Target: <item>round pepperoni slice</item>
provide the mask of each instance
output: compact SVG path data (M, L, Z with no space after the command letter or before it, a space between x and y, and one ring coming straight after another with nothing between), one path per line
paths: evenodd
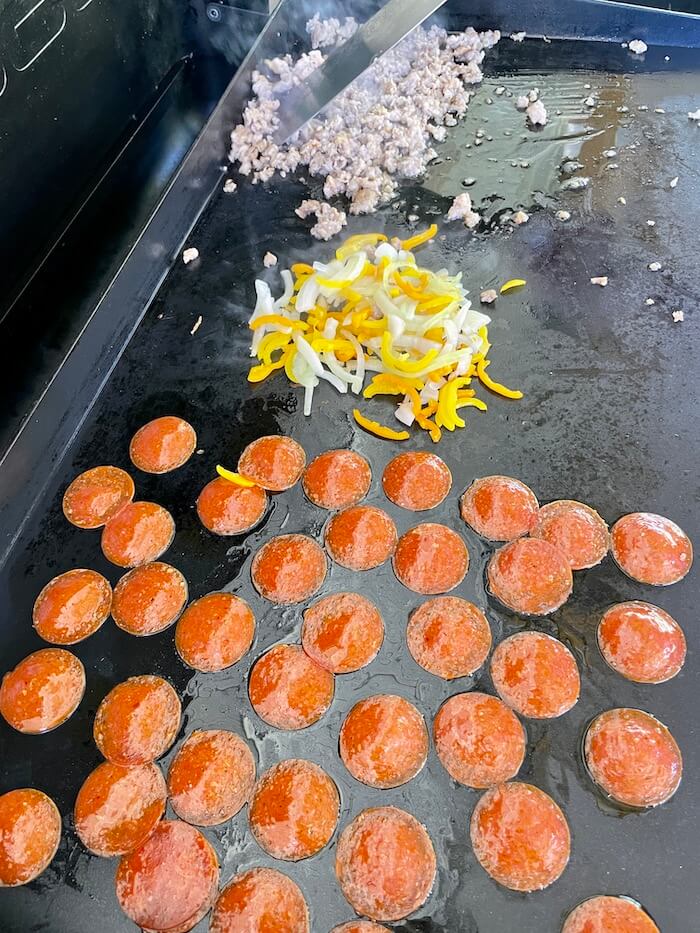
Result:
M370 488L372 476L369 464L363 457L350 449L329 450L315 458L307 468L302 479L304 492L310 501L321 508L332 510L344 509L357 504L366 496Z
M229 593L218 592L208 594L192 603L185 611L178 621L175 634L175 647L185 664L198 671L209 672L219 672L238 662L248 651L252 643L255 631L255 618L249 606L243 599Z
M32 616L35 630L45 641L59 645L70 645L80 642L96 632L109 616L112 602L112 589L107 579L95 571L87 569L76 569L57 576L42 589L34 604Z
M80 528L90 529L99 528L116 515L126 505L132 501L135 491L133 479L124 471L114 466L99 466L84 472L74 479L65 492L63 499L63 512L68 521Z
M555 718L564 714L574 706L578 699L580 691L580 678L575 658L562 642L541 632L530 631L516 633L500 643L494 651L491 661L491 675L496 690L503 701L509 706L525 717L539 719Z
M474 809L470 824L470 836L476 858L487 873L500 884L515 891L528 892L544 889L558 879L567 865L570 855L570 831L566 820L560 808L545 792L529 784L518 782L498 784L484 793Z
M640 683L659 684L671 679L682 669L686 655L686 642L684 633L676 621L660 608L644 602L632 601L616 605L607 610L600 621L597 632L598 644L604 659L611 668L629 680Z
M562 929L562 933L660 933L659 929L639 903L627 897L607 896L600 895L588 899L577 906L568 916Z
M76 833L88 850L99 856L108 857L124 855L140 845L153 831L164 813L167 796L165 781L159 768L152 763L130 767L104 762L89 775L83 784L76 799L74 815Z
M384 636L384 624L377 607L367 598L356 593L339 593L322 598L306 610L301 634L302 644L307 654L323 667L337 675L356 671L366 666L375 658L381 647Z
M373 506L356 506L347 509L333 516L327 526L325 540L326 546L332 559L342 566L355 571L364 571L378 567L390 558L396 548L397 536L396 526L388 514L381 509Z
M507 476L495 475L474 480L464 493L461 500L461 514L464 521L481 536L493 541L511 541L530 533L537 523L539 508L538 500L530 488L520 481Z
M319 720L329 707L334 696L334 675L311 659L299 645L280 644L270 649L257 660L251 670L249 682L249 695L252 706L261 719L276 728L287 730L303 729Z
M401 583L411 590L420 594L429 595L445 593L455 588L465 577L469 564L469 556L466 545L459 535L444 525L432 523L426 523L413 527L399 539L393 559L394 572Z
M492 593L502 604L516 612L526 615L546 615L558 609L570 597L573 587L573 578L571 569L566 557L551 544L541 539L529 538L514 540L500 548L490 559L487 569L488 584Z
M135 568L123 576L115 587L112 608L112 615L117 626L130 634L137 636L149 636L163 631L175 622L180 615L187 601L188 593L187 581L179 570L163 562L152 562Z
M370 921L363 921L349 921L333 928L332 933L390 933L388 928Z
M53 859L59 846L61 831L61 819L57 807L47 795L37 789L25 788L10 791L0 796L0 887L24 885L37 878L48 866Z
M631 513L618 520L612 528L611 537L612 554L619 567L626 575L639 582L658 586L667 585L680 581L689 571L693 558L693 549L689 538L681 528L669 519L652 513Z
M301 890L290 878L278 871L268 868L256 868L237 875L220 894L213 910L209 928L210 933L261 933L278 931L286 933L309 933L310 928L308 908Z
M311 597L323 584L327 571L327 562L324 552L314 540L302 534L289 534L273 538L264 544L254 556L251 567L251 575L254 586L263 597L276 604L287 605L303 601Z
M360 701L351 709L341 726L339 747L341 758L353 777L369 786L386 789L405 784L418 774L426 762L428 751L428 733L422 716L415 706L402 697L393 695L377 695Z
M259 780L255 788L250 807L249 816L251 828L257 842L273 858L296 861L313 856L326 846L335 831L339 817L340 797L335 784L322 768L308 760L292 759L280 762L267 771Z
M204 527L213 533L222 536L238 535L248 531L260 522L267 508L268 498L265 490L259 486L245 487L218 476L205 486L198 497L196 505L198 516Z
M181 704L176 692L168 682L156 675L143 675L130 678L114 687L104 698L97 709L93 729L94 739L99 750L108 761L124 765L136 765L151 762L162 756L172 745L179 729L181 717Z
M408 452L397 456L388 463L382 477L383 490L388 499L397 505L411 511L425 511L436 507L448 496L452 483L452 475L444 461L434 454L423 452Z
M419 908L427 899L433 886L436 870L436 857L430 837L421 823L410 814L396 807L388 806L363 810L343 831L339 839L336 854L336 874L343 894L357 913L381 921L391 921L403 919Z
M287 490L296 484L301 477L306 463L306 457L303 448L290 437L273 435L259 438L251 443L245 448L238 461L238 473L270 492L279 492Z
M407 631L408 648L415 661L425 670L447 680L471 675L482 666L488 655L492 641L490 627L484 614L473 604L460 598L444 596L425 602L411 616Z
M63 724L76 710L84 695L86 683L85 670L80 660L71 653L60 648L46 648L29 655L3 677L0 687L0 715L17 731L28 734L38 734L52 730Z
M682 755L668 728L648 713L637 709L619 708L604 712L594 719L587 730L584 742L584 761L593 780L607 796L620 803L634 808L645 808L659 805L670 799L679 787L682 775Z
M102 551L107 559L118 566L128 568L157 560L170 546L175 534L175 523L170 513L160 505L150 502L132 502L122 508L118 515L111 519L104 527L101 538Z
M117 899L124 913L142 929L159 933L187 933L205 916L215 899L219 880L219 867L215 851L199 830L185 823L177 821L162 821L142 844L120 860L115 879Z
M234 733L223 730L197 731L191 734L180 748L172 762L168 774L168 790L175 813L186 822L202 826L218 825L232 818L249 801L255 780L255 762L251 751L245 741Z
M483 693L473 692L452 696L440 708L434 720L433 735L437 754L444 768L455 781L473 788L486 788L509 780L515 776L523 763L526 747L526 739L524 729L512 711L499 699Z
M585 504L572 500L559 500L540 507L537 524L531 532L532 536L546 540L555 547L565 556L573 570L587 569L599 564L607 554L609 547L609 527L597 512Z
M129 451L131 461L139 469L150 474L162 474L176 469L184 465L194 453L197 440L195 431L189 423L179 417L165 416L153 420L140 428L131 440Z

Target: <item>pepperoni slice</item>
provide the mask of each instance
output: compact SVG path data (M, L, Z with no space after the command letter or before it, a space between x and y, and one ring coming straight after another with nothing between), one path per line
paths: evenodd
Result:
M76 710L84 695L86 683L85 670L80 660L70 652L60 648L45 648L31 654L3 677L0 687L0 715L17 731L28 734L38 734L52 730L63 724Z
M311 538L302 534L289 534L275 537L264 544L254 556L251 567L252 582L261 596L276 604L287 605L303 601L309 598L320 589L325 579L327 571L327 562L323 549Z
M109 857L126 854L141 844L153 831L164 813L167 796L165 781L159 768L152 763L131 767L104 762L88 776L77 795L74 814L76 832L86 848L98 856Z
M416 525L399 539L393 559L394 572L401 583L412 591L426 595L445 593L455 588L465 577L469 564L469 554L465 543L459 535L444 525L432 523Z
M683 579L692 565L693 555L692 543L683 530L668 518L651 513L631 513L618 520L612 528L611 543L613 557L622 571L636 581L658 586L669 585Z
M390 921L403 919L419 908L427 899L433 886L436 870L436 858L431 840L424 826L412 815L396 807L388 806L363 810L344 830L339 838L336 855L336 873L342 892L356 912L378 921Z
M168 774L168 790L175 813L186 822L202 826L218 825L234 817L250 798L255 780L255 763L252 753L244 740L232 732L221 730L196 730L183 743L172 762Z
M573 578L570 566L565 556L550 543L541 539L529 538L514 540L497 550L490 560L487 569L488 584L492 593L502 604L516 612L526 615L547 615L562 606L571 594L573 587Z
M305 494L312 503L324 509L333 510L345 509L360 502L368 493L372 477L370 465L362 456L352 450L338 449L325 452L316 457L306 469L302 481Z
M90 529L99 528L116 515L126 505L132 501L135 491L133 479L124 471L114 466L99 466L91 469L81 474L72 481L63 496L63 512L68 521L80 528Z
M273 858L296 861L313 856L326 846L336 829L339 814L340 798L335 784L322 768L307 760L291 759L280 762L268 770L259 780L255 788L249 811L251 829L259 845Z
M603 615L597 630L598 644L604 659L611 668L629 680L640 683L659 684L671 679L682 669L686 655L686 640L682 629L672 617L661 609L648 603L637 601L630 601L613 606Z
M660 933L659 929L640 904L628 897L606 896L600 895L588 899L577 906L568 916L562 929L562 933Z
M397 536L396 526L388 514L381 509L373 506L356 506L347 509L333 516L327 526L325 540L326 546L332 559L342 566L355 571L364 571L378 567L390 558L396 548Z
M350 710L341 727L339 747L341 758L353 777L367 785L383 789L396 787L408 782L420 772L426 762L428 751L428 733L422 716L415 706L402 697L393 695L377 695L360 701Z
M388 928L370 921L364 921L349 921L333 928L332 933L390 933Z
M559 500L540 507L537 523L531 532L533 537L541 538L553 545L565 556L573 570L587 569L599 564L607 554L609 547L609 527L597 512L585 504L572 500Z
M442 765L454 780L467 786L482 789L509 780L515 776L523 763L526 747L526 739L524 729L515 715L501 700L483 693L471 692L452 696L440 708L434 720L433 733L436 751Z
M222 536L230 536L247 532L260 522L267 508L268 498L265 490L259 486L245 487L227 480L222 477L217 477L205 486L198 497L196 505L198 516L204 527L213 533Z
M209 672L219 672L238 662L248 651L252 643L255 631L255 618L249 606L242 598L229 593L218 592L208 594L192 603L185 611L178 621L175 634L175 647L185 664L198 671Z
M253 481L259 486L271 492L285 491L295 485L301 477L306 463L306 456L302 447L290 437L273 435L261 437L251 443L245 448L238 461L238 472L243 476Z
M59 645L70 645L80 642L97 631L109 616L112 600L112 589L107 579L95 571L87 569L75 569L62 574L52 579L41 591L35 602L32 615L34 628L45 641Z
M487 873L500 884L515 891L530 892L546 888L559 878L568 863L570 855L570 830L560 807L544 792L531 784L511 782L497 785L484 793L474 809L470 824L470 836L476 858Z
M682 755L668 728L648 713L637 709L619 708L604 712L594 719L587 730L584 742L584 761L593 780L607 796L620 803L634 808L645 808L659 805L670 799L679 787L682 775Z
M238 874L220 894L214 907L209 928L210 933L259 933L279 931L286 933L309 933L310 928L308 908L301 890L290 878L275 869L259 868Z
M173 743L180 727L181 713L180 701L173 687L166 680L154 675L143 675L130 678L114 687L104 698L97 709L93 729L94 739L99 750L107 760L117 764L128 765L144 764L155 760L163 755Z
M189 423L179 417L165 416L153 420L140 428L131 440L129 451L131 461L139 469L150 474L162 474L176 469L184 465L194 453L197 440L195 431Z
M187 933L205 916L215 899L219 880L219 867L215 851L199 830L181 821L162 821L140 846L120 859L115 879L117 899L124 913L135 923L146 931L158 933Z
M112 608L112 615L117 626L130 634L138 636L149 636L163 631L175 622L180 615L187 601L188 593L187 581L179 570L163 562L152 562L137 567L123 576L115 587Z
M53 859L59 846L61 833L61 819L57 807L47 795L37 789L25 788L10 791L0 796L0 886L17 886L31 882L45 870Z
M384 493L390 501L401 507L411 511L425 511L436 507L448 496L452 483L452 475L444 461L434 454L425 452L407 452L392 459L385 468L382 479Z
M270 649L257 660L251 670L249 682L249 695L252 706L261 719L276 728L287 730L303 729L319 720L329 707L334 696L334 675L311 659L299 645L280 644Z
M461 515L465 522L481 536L493 541L511 541L530 533L537 523L539 508L538 500L532 490L519 480L500 475L495 475L474 480L464 493L461 500Z
M484 614L473 604L460 598L444 596L430 600L419 607L411 616L407 631L408 648L415 661L425 670L447 680L471 675L482 666L490 651L492 640L489 624Z
M525 717L539 719L555 718L564 714L576 704L580 691L580 678L575 658L562 642L541 632L531 631L516 633L500 643L494 651L491 661L491 675L496 690L503 701L509 706Z
M107 559L118 566L128 568L157 560L170 546L175 534L175 523L170 513L160 505L150 502L132 502L122 508L118 515L111 519L105 526L102 533L101 542L102 551Z
M323 667L337 675L356 671L366 666L375 658L381 647L384 636L384 624L378 609L369 599L356 593L338 593L322 598L306 610L301 634L302 644L307 654Z

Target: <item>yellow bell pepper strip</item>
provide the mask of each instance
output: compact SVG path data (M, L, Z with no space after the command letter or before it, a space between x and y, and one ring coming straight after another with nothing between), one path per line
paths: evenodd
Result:
M290 320L281 315L274 314L270 315L264 315L257 318L249 324L250 329L257 330L262 326L271 325L275 325L292 329L304 332L309 329L309 325L302 321Z
M442 434L441 429L429 418L436 413L438 406L438 401L431 401L415 415L417 422L421 428L429 432L432 442L437 443L441 438Z
M245 488L250 488L256 486L256 483L244 477L238 473L227 469L220 465L216 465L217 474L226 480Z
M409 297L417 301L421 301L425 296L422 290L416 288L404 279L397 270L393 272L393 277L400 290L406 294Z
M369 233L365 234L357 234L349 237L345 241L336 251L336 259L342 261L346 259L351 255L367 247L373 246L381 242L386 242L387 238L384 234L378 233Z
M263 338L258 349L257 356L264 363L268 365L272 364L272 353L283 349L289 345L291 338L291 333L282 333L276 332L267 335Z
M365 393L374 387L378 389L383 386L395 387L397 391L391 392L387 392L375 391L371 394L394 394L407 393L409 388L422 389L424 384L422 379L416 379L385 373L379 373L374 376L364 393L366 398L371 398L372 396Z
M506 294L511 291L526 285L526 280L517 278L509 280L502 285L500 289L500 294Z
M399 441L408 440L410 436L409 431L396 431L362 415L358 409L353 409L353 417L358 425L369 432L381 438Z
M311 265L304 263L296 263L291 265L291 270L294 276L298 278L303 276L303 278L313 274L315 271Z
M381 354L383 362L389 368L397 370L401 373L413 374L419 372L432 363L438 355L438 351L434 349L429 351L420 359L413 361L398 358L392 352L392 341L391 334L386 330L382 336L382 345Z
M289 350L284 350L278 361L272 362L262 363L251 368L247 377L247 381L254 383L261 382L275 371L284 368Z
M477 363L477 374L480 381L489 389L495 393L510 399L519 399L523 398L523 393L519 390L512 390L501 384L496 382L490 378L486 372L486 368L491 361L482 360Z
M316 275L316 280L320 286L330 289L339 290L349 288L354 283L355 279L335 280Z
M406 251L410 251L431 239L437 234L438 228L436 224L432 224L427 230L408 239L404 240L401 244L401 248Z

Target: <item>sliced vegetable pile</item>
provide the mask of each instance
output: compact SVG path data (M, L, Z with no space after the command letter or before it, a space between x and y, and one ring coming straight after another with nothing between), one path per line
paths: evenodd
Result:
M304 414L311 415L314 390L323 378L343 394L350 390L369 399L379 394L401 397L394 416L405 428L416 424L438 442L444 430L466 427L459 410L468 406L485 412L487 407L470 385L475 378L490 390L511 399L520 399L523 392L512 390L489 378L488 316L472 308L459 274L451 276L445 268L436 272L418 265L412 250L434 237L438 228L433 224L428 230L403 242L375 232L348 237L329 263L297 264L281 272L286 291L275 301L266 282L256 280L257 303L248 323L253 332L251 355L258 360L247 375L250 382L261 382L277 370L283 370L291 382L305 387ZM379 436L395 440L409 439L409 431L385 427L354 409L356 423ZM525 282L513 280L502 287L502 292Z

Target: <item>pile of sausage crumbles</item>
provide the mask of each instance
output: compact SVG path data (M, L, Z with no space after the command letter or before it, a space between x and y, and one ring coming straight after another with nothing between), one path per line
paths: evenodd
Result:
M445 525L423 520L399 537L393 519L380 507L361 504L372 486L371 464L352 449L327 450L307 465L303 448L289 436L266 436L253 441L241 454L236 474L219 475L201 490L195 507L203 526L215 535L241 535L257 526L271 500L300 481L311 504L330 512L323 546L305 534L283 534L264 541L251 562L252 583L263 598L278 606L307 602L299 644L279 643L254 660L248 685L251 708L274 730L301 730L325 716L333 701L335 676L348 676L372 663L382 646L385 624L376 606L358 591L320 595L330 560L359 574L391 561L400 584L426 599L410 617L405 635L409 652L427 676L451 680L473 674L488 662L497 697L476 691L456 693L433 712L432 739L441 764L455 782L483 791L470 819L470 838L477 861L498 884L519 892L542 890L559 879L570 857L570 832L564 813L547 792L516 779L527 749L522 719L544 720L565 715L577 702L581 686L577 661L562 641L535 630L518 632L493 647L491 629L482 608L452 593L466 575L470 557L463 537ZM87 850L102 857L119 857L115 892L122 911L139 926L155 933L185 933L211 912L209 928L214 933L310 930L309 911L302 891L282 870L260 867L236 875L221 891L217 855L199 828L226 823L247 804L250 832L263 851L282 862L311 858L328 845L338 829L340 799L336 784L320 765L301 759L282 760L258 777L253 753L244 738L227 730L194 730L183 740L165 779L156 761L172 747L181 725L181 701L173 687L160 676L144 675L119 683L103 698L94 718L94 740L105 761L87 776L75 800L74 829ZM64 493L65 518L80 528L101 528L101 549L109 561L128 570L114 587L93 569L74 569L50 581L36 599L32 619L37 634L52 646L29 655L1 680L0 713L10 727L34 735L59 727L76 711L85 691L85 668L68 647L94 634L110 615L118 627L135 636L151 636L175 624L175 650L190 669L215 674L237 664L252 646L257 622L247 602L230 592L213 592L187 605L189 587L181 572L159 559L173 541L175 526L169 511L152 502L134 501L135 484L125 470L101 465L78 476ZM505 607L523 616L545 616L563 605L573 591L573 572L597 565L610 551L620 570L639 583L661 586L681 581L692 565L692 542L669 518L643 512L624 515L610 530L597 511L567 499L540 506L534 492L514 477L488 476L471 481L459 500L460 517L480 537L500 544L486 566L489 593ZM369 933L412 914L428 899L436 875L436 855L427 829L408 811L381 805L356 814L337 837L335 867L338 886L358 918L336 927L334 933ZM645 711L620 707L603 711L588 726L581 753L590 779L607 798L628 809L661 805L677 791L682 773L681 752L666 726ZM416 778L426 762L431 737L422 712L405 698L381 693L356 702L339 729L339 755L351 778L375 789L395 788ZM608 608L597 629L599 650L612 671L631 681L655 685L676 676L685 661L685 635L675 619L650 603L632 600ZM41 790L25 788L0 795L0 885L26 884L48 867L59 845L61 821L56 805ZM380 480L387 500L411 512L428 512L449 497L453 478L442 458L427 452L405 452L390 460ZM137 469L158 475L182 466L196 449L196 435L189 423L170 415L145 424L132 439L129 455ZM572 908L562 930L650 933L658 928L640 905L629 897L596 896ZM162 820L168 799L178 819Z

